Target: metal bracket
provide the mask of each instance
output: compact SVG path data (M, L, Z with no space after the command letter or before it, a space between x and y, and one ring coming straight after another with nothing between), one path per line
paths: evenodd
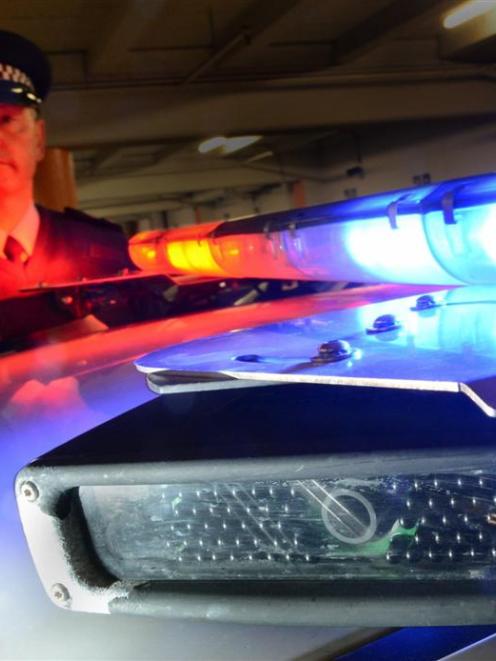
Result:
M392 230L398 229L397 219L398 213L398 208L401 202L405 200L408 196L408 194L401 196L387 206L387 217L388 215L390 225Z
M270 218L269 218L263 227L263 233L265 237L268 241L272 241L273 237L271 226Z
M229 388L234 380L279 383L305 383L466 393L488 416L496 417L496 341L493 331L496 314L496 286L493 294L476 287L465 287L443 294L442 314L432 315L418 313L433 306L428 300L418 304L417 298L411 297L363 306L359 314L353 309L326 312L306 319L304 324L298 319L216 336L175 347L169 347L142 358L136 363L139 370L146 373L168 372L167 379L174 378L175 384L167 383L167 390L180 387L178 374L184 374L189 390ZM330 327L333 333L332 339L352 344L353 350L346 360L328 360L328 352L332 356L329 334ZM365 332L364 319L376 319L372 334ZM323 360L309 360L321 346L325 347ZM149 377L148 385L157 392L157 384L152 384ZM415 315L415 324L408 323L411 314ZM437 305L436 298L431 294L433 305ZM405 320L401 328L397 320ZM337 342L337 355L341 345ZM383 329L391 332L376 332Z
M146 376L146 382L149 389L156 394L167 394L224 390L231 390L234 388L261 387L267 385L275 385L270 382L247 380L243 380L221 374L209 374L194 372L183 372L165 370L161 371L148 373Z
M455 194L461 191L466 185L459 185L454 187L443 195L441 202L443 217L445 224L450 225L456 225L457 222L454 216L454 206Z
M456 189L452 189L443 195L441 202L444 220L445 224L450 225L455 225L456 221L454 217L454 195Z

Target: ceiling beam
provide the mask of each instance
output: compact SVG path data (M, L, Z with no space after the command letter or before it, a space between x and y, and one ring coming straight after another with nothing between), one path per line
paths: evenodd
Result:
M288 181L304 179L319 183L325 183L329 181L329 177L323 174L319 168L309 168L295 167L290 165L274 163L272 164L260 164L252 162L245 162L244 165L247 168L259 171L261 172L272 173L279 176L280 180Z
M114 205L116 200L133 203L139 198L150 196L169 198L175 196L214 189L234 188L272 183L280 183L282 179L280 172L255 171L251 169L240 167L222 167L215 169L174 173L168 174L156 174L114 177L105 178L101 176L90 179L83 179L78 182L78 194L81 208L95 208L107 205Z
M124 152L126 147L114 146L103 147L91 161L81 167L81 173L83 177L95 176L108 168L109 164L118 156ZM185 146L186 142L182 140L167 143L161 146L159 150L150 156L150 162L138 168L153 167L162 165L166 163L168 159L177 154ZM120 173L124 175L129 168L124 167L124 172ZM136 166L133 166L132 170L137 170ZM111 175L114 173L106 173Z
M118 147L109 147L111 148L101 149L97 154L92 160L89 167L90 174L96 174L100 170L104 169L122 150Z
M307 131L301 134L286 134L274 140L269 141L270 148L267 148L267 144L260 150L256 152L249 158L244 158L242 153L234 156L233 160L249 165L254 163L258 163L269 158L278 158L291 152L300 151L312 144L341 134L338 128L332 128L322 131L315 131L311 132Z
M153 154L152 165L157 166L161 165L165 163L173 156L177 155L188 143L187 141L180 140L182 141L175 141L167 143L161 146L159 150Z
M433 11L440 15L449 7L457 4L458 0L394 0L390 4L340 35L334 43L335 64L342 64L355 60L369 50L376 47L409 22Z
M94 206L90 206L80 205L80 208L90 215L99 218L112 218L134 214L146 216L146 214L161 211L167 211L181 208L185 205L179 201L166 200L154 200L135 203L131 202L124 202L117 204L102 204Z
M299 3L303 0L258 0L249 6L247 10L236 18L234 22L226 29L208 58L202 61L183 81L183 87L197 79L207 71L238 49L249 46L278 21L292 10Z
M208 205L220 199L233 198L240 194L236 188L227 190L214 188L194 194L188 194L175 196L161 196L157 200L157 196L153 195L143 198L132 197L122 201L112 200L107 200L92 206L87 203L79 206L86 212L96 217L109 217L113 218L132 214L145 215L153 212L175 210L187 207L192 208L199 205ZM265 187L276 186L280 184L261 184Z
M50 146L62 146L71 149L118 145L124 146L130 143L163 142L170 140L198 140L206 135L248 133L261 133L369 124L382 122L494 115L496 107L496 86L492 80L484 80L479 73L477 78L471 79L404 80L399 84L380 83L364 85L326 85L324 79L295 85L273 84L269 86L239 86L235 89L218 86L213 90L192 88L171 90L158 87L142 87L139 94L131 95L127 89L100 90L56 91L47 100L45 114L48 123Z
M88 54L87 61L88 75L97 76L122 71L128 63L131 49L149 25L158 18L168 0L122 0L116 6L101 29L95 36L95 44Z

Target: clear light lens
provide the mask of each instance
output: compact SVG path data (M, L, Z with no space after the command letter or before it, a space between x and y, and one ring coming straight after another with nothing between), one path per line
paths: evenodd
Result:
M455 224L447 225L444 221L442 212L436 211L427 213L424 218L425 234L439 265L455 275L460 280L468 284L485 283L496 283L496 204L482 204L474 207L455 209L454 214Z
M269 277L275 277L287 279L297 279L305 276L299 269L294 267L289 256L280 240L279 236L268 237L264 234L253 233L219 237L212 240L212 251L217 263L222 265L226 272L232 277L246 277L248 273L252 277L264 278Z
M403 579L483 579L491 577L496 569L496 477L473 471L454 474L405 475L364 479L316 479L219 483L80 487L80 497L96 552L107 569L118 578L139 580L326 579L332 578Z
M409 214L398 217L398 229L392 230L385 217L371 218L345 223L336 223L306 228L295 233L286 232L282 233L284 245L290 261L301 269L302 273L315 279L328 279L332 267L333 279L360 282L402 282L459 284L459 280L449 276L445 270L438 262L431 246L425 239L423 220L421 214Z

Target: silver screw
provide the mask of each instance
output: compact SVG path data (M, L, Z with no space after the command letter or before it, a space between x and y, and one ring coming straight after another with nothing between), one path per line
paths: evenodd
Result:
M350 358L353 352L349 342L342 340L333 340L324 343L319 347L317 355L311 358L312 362L321 363L329 363L336 362Z
M440 305L434 297L429 294L424 295L420 296L416 299L415 305L410 309L413 311L421 311L430 310L437 307L440 307Z
M366 329L367 334L376 334L390 331L399 329L401 325L397 319L394 314L384 314L377 317L374 321L372 326Z
M21 493L26 500L30 502L34 502L38 499L39 495L39 491L37 487L34 483L35 482L27 481L23 482L20 488Z
M60 583L56 583L50 588L50 593L52 597L57 603L62 604L66 603L70 600L70 596L69 592L65 586Z

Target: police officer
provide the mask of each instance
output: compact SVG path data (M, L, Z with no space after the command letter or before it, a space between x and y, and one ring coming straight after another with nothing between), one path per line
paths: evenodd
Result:
M34 204L33 195L33 180L37 164L43 158L45 147L45 125L40 113L41 105L49 91L51 83L51 70L46 56L35 44L15 33L0 31L0 299L15 296L20 290L44 283L52 284L117 274L122 269L133 268L128 256L126 239L119 227L106 221L94 219L78 211L67 209L62 213L48 210Z

